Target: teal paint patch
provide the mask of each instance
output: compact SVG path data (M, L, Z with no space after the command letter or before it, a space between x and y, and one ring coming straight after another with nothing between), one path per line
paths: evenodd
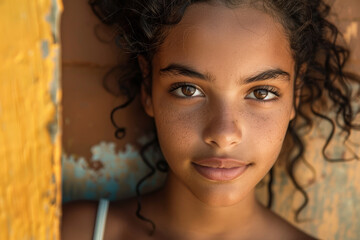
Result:
M41 46L42 58L44 58L44 59L48 57L49 55L49 42L46 40L42 40L41 42Z
M59 104L60 106L59 98L57 95L60 91L61 88L60 83L60 48L53 48L51 53L53 56L54 67L53 72L53 80L50 82L49 91L51 99L54 104L55 108L55 115L53 120L47 124L47 128L50 135L51 141L54 145L56 139L59 132ZM50 24L51 28L51 32L53 37L52 44L56 44L59 43L60 37L60 25L61 7L57 0L51 0L50 12L49 15L45 16L46 21ZM43 40L41 43L42 58L46 58L50 56L50 45L47 40Z
M54 119L50 122L49 123L47 127L53 144L55 143L57 135L59 132L59 111L60 99L58 96L59 93L61 88L60 81L60 63L59 58L60 60L60 55L59 48L53 50L54 58L53 80L50 83L49 88L49 92L51 100L54 104L55 108L55 112Z
M117 200L132 197L136 195L136 186L143 177L148 174L150 170L143 161L138 150L128 143L123 151L116 151L116 144L111 142L101 142L91 148L92 156L90 160L90 164L96 162L101 163L102 167L96 170L91 168L89 163L82 157L67 156L64 152L62 156L63 184L63 202L66 202L78 199L83 199L96 200L102 198L107 198L111 200ZM162 186L166 176L164 173L157 171L152 177L145 181L141 188L142 193L150 192ZM153 166L160 156L153 149L149 149L145 154ZM145 141L143 137L140 141Z
M48 15L44 18L50 23L51 27L52 34L54 43L59 43L60 39L60 18L61 8L58 1L56 0L51 0L51 7L49 15Z
M76 171L75 172L75 178L81 179L85 177L86 176L86 172L84 168L80 168ZM78 162L82 165L85 166L86 164L86 162L84 158L80 158L79 160L78 158Z

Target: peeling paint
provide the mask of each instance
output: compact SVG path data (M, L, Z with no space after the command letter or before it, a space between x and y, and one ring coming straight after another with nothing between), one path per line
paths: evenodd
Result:
M101 142L91 147L92 158L89 162L83 157L77 157L63 153L62 157L63 179L63 201L65 202L77 199L98 199L102 197L108 198L112 200L131 197L136 195L136 185L142 177L144 177L149 171L149 169L142 160L138 149L127 143L123 151L115 151L116 144L112 142ZM161 186L165 180L166 174L157 171L155 175L147 180L142 188L144 193L151 191ZM159 156L151 149L145 153L153 163ZM95 163L101 164L101 168L95 169L91 166ZM139 142L146 142L148 138L140 138Z
M59 65L59 50L58 37L52 33L58 31L58 27L53 28L46 19L49 14L55 17L50 21L59 21L62 5L60 0L52 1L48 0L40 1L15 1L2 1L0 5L0 28L4 37L0 39L0 59L1 63L0 70L0 109L2 109L2 115L0 119L0 157L2 164L0 171L0 239L14 240L21 239L60 239L59 233L61 198L60 184L61 172L60 155L61 151L58 115L60 99L60 87L49 89L50 82L59 81L59 76L53 74ZM54 102L50 95L55 91L59 97ZM55 9L51 3L57 6Z
M41 42L42 58L44 58L44 59L48 57L49 55L49 44L47 40L44 40L42 41Z

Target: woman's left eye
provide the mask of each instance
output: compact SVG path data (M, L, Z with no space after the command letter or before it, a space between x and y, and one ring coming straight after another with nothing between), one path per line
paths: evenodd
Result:
M253 99L261 101L268 101L277 99L279 96L279 94L277 90L271 87L269 88L259 88L254 90L249 94L246 97L246 98Z
M185 83L183 84L176 84L171 87L170 92L176 96L178 97L187 98L193 97L204 96L204 95L196 86L189 84L185 84Z

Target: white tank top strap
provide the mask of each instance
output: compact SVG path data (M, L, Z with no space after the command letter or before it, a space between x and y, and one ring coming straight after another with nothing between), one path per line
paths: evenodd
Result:
M103 237L105 228L106 220L109 204L109 200L105 199L100 199L98 207L95 225L94 231L93 240L103 240Z

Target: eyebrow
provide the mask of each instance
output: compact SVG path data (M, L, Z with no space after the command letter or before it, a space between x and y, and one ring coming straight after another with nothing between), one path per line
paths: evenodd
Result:
M164 74L168 74L184 76L192 78L195 78L207 81L214 81L215 77L208 73L203 74L188 66L180 64L171 64L166 67L162 69L160 69L160 73ZM266 70L249 77L244 80L244 84L247 84L259 81L262 81L272 79L286 80L290 81L290 74L287 72L278 68L273 68Z

